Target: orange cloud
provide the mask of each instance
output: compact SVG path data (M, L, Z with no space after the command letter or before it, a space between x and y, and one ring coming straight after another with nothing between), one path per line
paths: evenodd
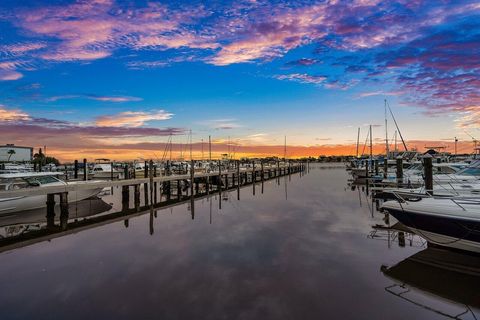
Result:
M0 104L0 124L1 122L20 121L25 120L29 120L30 118L28 114L21 111L22 110L8 109L4 106Z
M145 124L146 122L156 120L167 120L171 118L174 114L161 110L150 112L137 112L129 111L120 113L116 115L107 116L103 116L96 119L95 123L97 126L118 127L139 127Z

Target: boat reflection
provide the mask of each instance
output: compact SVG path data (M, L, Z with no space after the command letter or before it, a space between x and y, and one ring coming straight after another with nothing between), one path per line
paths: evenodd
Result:
M394 281L395 283L385 288L386 292L424 309L452 319L476 319L480 312L480 256L434 247L429 247L392 266L382 266L381 270L385 276ZM453 308L446 308L444 304L436 303L439 299L453 303Z
M30 232L39 230L43 228L50 227L57 225L61 225L78 219L90 217L107 212L113 207L101 199L101 198L96 197L84 200L75 203L67 216L63 216L60 212L60 206L55 206L55 216L53 220L46 217L45 208L41 208L0 216L0 239L16 236Z

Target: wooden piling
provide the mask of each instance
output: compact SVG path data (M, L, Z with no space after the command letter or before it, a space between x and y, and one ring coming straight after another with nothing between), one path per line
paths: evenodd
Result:
M75 160L74 163L74 179L78 179L78 160Z
M84 177L84 181L87 181L88 179L88 174L87 159L84 158L83 161L83 167Z
M181 181L179 180L177 180L177 199L180 200L182 196Z
M218 178L217 185L219 196L219 209L221 209L222 194L221 177L221 162L220 160L218 161L219 173Z
M241 183L240 170L240 161L238 160L236 161L237 169L237 200L240 200L240 187Z
M68 199L68 192L63 192L59 194L60 198L60 210L62 215L66 214L68 217L69 212Z
M151 159L149 162L149 169L150 169L148 173L149 173L149 183L150 197L150 201L152 205L154 202L153 198L154 196L154 185L153 178L154 180L153 170L153 162Z
M403 183L403 158L400 156L396 158L396 171L397 185L399 185Z
M388 158L385 158L384 161L383 173L383 177L386 179L388 176Z
M140 186L139 184L135 184L134 187L134 205L136 210L138 211L140 206Z
M123 187L122 185L122 212L124 212L128 210L129 208L129 202L130 198L129 193L129 186L124 185Z
M255 195L256 178L256 174L255 161L253 161L252 179L253 191L253 195Z
M222 187L221 185L222 181L221 176L221 162L219 159L218 164L219 170L218 174L219 173L217 182L217 186L220 198L221 196Z
M46 216L47 220L47 227L52 227L54 226L55 210L55 194L47 194L47 200L46 204L47 208L47 212Z
M433 166L432 162L433 158L430 154L426 154L423 158L424 173L425 185L425 190L427 194L432 195L433 195Z
M156 181L153 183L154 193L154 200L152 200L153 203L157 203L158 201L157 196L158 188L158 184ZM158 167L154 166L153 171L153 177L157 177L157 168ZM152 164L153 166L153 161Z

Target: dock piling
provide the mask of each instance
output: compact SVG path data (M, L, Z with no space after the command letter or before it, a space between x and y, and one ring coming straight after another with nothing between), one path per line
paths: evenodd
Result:
M87 159L84 158L83 161L83 167L84 177L84 181L87 181L88 179L88 174Z
M403 182L403 160L401 156L400 156L396 158L396 171L397 185L402 184Z
M426 194L433 195L433 171L432 156L428 154L423 157L425 187Z
M78 179L78 160L75 160L74 163L74 179Z

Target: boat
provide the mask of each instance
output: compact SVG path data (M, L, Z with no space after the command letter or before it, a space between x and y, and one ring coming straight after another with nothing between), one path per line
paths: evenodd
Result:
M0 174L12 173L23 172L33 172L33 166L29 164L25 163L5 163L0 165Z
M123 176L123 171L121 171L117 169L112 166L112 163L108 162L98 162L96 163L95 163L92 172L93 170L93 177L96 179L121 179ZM103 160L109 160L107 159L100 159Z
M72 185L86 183L83 181L79 181L65 182L57 177L63 173L47 172L24 172L22 173L0 174L0 215L8 214L22 211L46 207L47 195L42 195L7 197L1 195L1 191L18 190L31 188ZM94 196L98 194L102 191L103 187L73 191L69 191L68 199L69 203L80 201Z
M480 253L480 199L477 197L459 197L443 198L416 196L410 198L399 195L399 199L385 202L380 208L390 214L407 227L414 233L424 238L429 242L440 246Z

